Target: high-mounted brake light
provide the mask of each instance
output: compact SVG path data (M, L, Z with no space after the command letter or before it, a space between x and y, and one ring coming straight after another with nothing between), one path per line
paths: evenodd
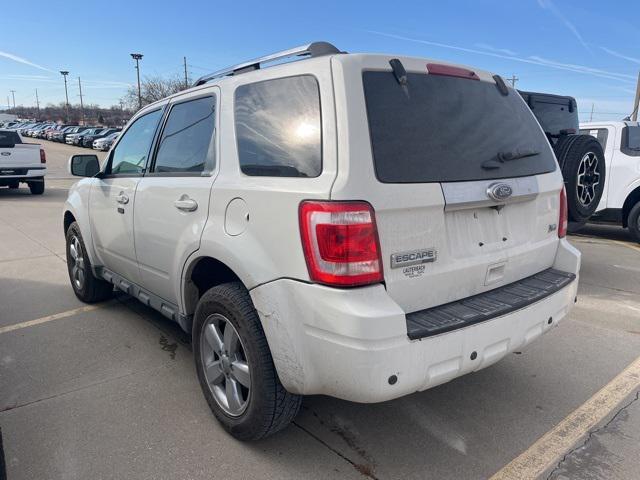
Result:
M563 238L566 236L568 227L568 211L566 191L564 184L560 193L559 217L558 224L558 237Z
M468 79L475 80L480 80L479 76L475 72L471 70L459 67L433 63L427 63L427 72L432 75L438 75L455 77Z
M310 277L313 281L334 286L358 286L381 282L383 278L381 254L373 208L368 203L358 201L342 202L320 201L303 201L300 206L299 213L302 244Z
M47 163L46 162L46 156L45 151L44 149L40 149L40 158L41 164Z

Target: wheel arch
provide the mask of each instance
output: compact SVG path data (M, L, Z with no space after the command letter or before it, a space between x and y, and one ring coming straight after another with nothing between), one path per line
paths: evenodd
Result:
M69 227L76 219L73 213L68 209L66 209L63 216L63 232L65 235Z
M183 270L181 292L184 310L184 314L188 315L193 315L199 300L206 291L215 286L229 282L240 282L246 287L247 285L237 273L226 263L218 259L208 255L200 255L190 259L186 264Z

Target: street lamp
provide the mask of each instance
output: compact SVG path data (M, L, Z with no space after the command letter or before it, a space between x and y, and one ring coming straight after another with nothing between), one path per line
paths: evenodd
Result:
M139 62L143 57L143 55L139 53L130 53L131 57L135 60L136 64L137 76L138 96L139 104L139 108L143 107L142 106L141 93L140 79Z
M65 95L66 101L65 105L66 117L65 121L68 122L69 120L69 103L68 99L67 80L67 75L70 73L67 71L60 71L60 73L63 77L64 78L65 90Z

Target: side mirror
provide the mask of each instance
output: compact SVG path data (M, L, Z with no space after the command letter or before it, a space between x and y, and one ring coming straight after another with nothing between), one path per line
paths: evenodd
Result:
M69 172L71 175L83 177L93 177L100 171L100 167L97 155L72 155L69 160Z

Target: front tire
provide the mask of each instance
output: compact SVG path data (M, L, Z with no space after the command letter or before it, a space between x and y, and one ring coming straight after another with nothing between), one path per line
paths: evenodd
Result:
M93 303L105 300L112 297L113 293L113 286L109 283L94 276L90 261L86 253L86 248L77 222L73 222L66 231L66 255L68 271L72 287L77 298L86 303Z
M201 298L195 312L193 326L193 347L197 374L205 397L216 418L230 434L240 440L257 440L273 434L289 425L300 409L302 397L286 391L279 380L261 323L248 292L244 286L237 281L210 288Z
M631 209L627 218L627 226L635 241L640 243L640 201Z
M8 184L8 187L11 189L18 189L19 187L19 182L17 181L13 181Z

